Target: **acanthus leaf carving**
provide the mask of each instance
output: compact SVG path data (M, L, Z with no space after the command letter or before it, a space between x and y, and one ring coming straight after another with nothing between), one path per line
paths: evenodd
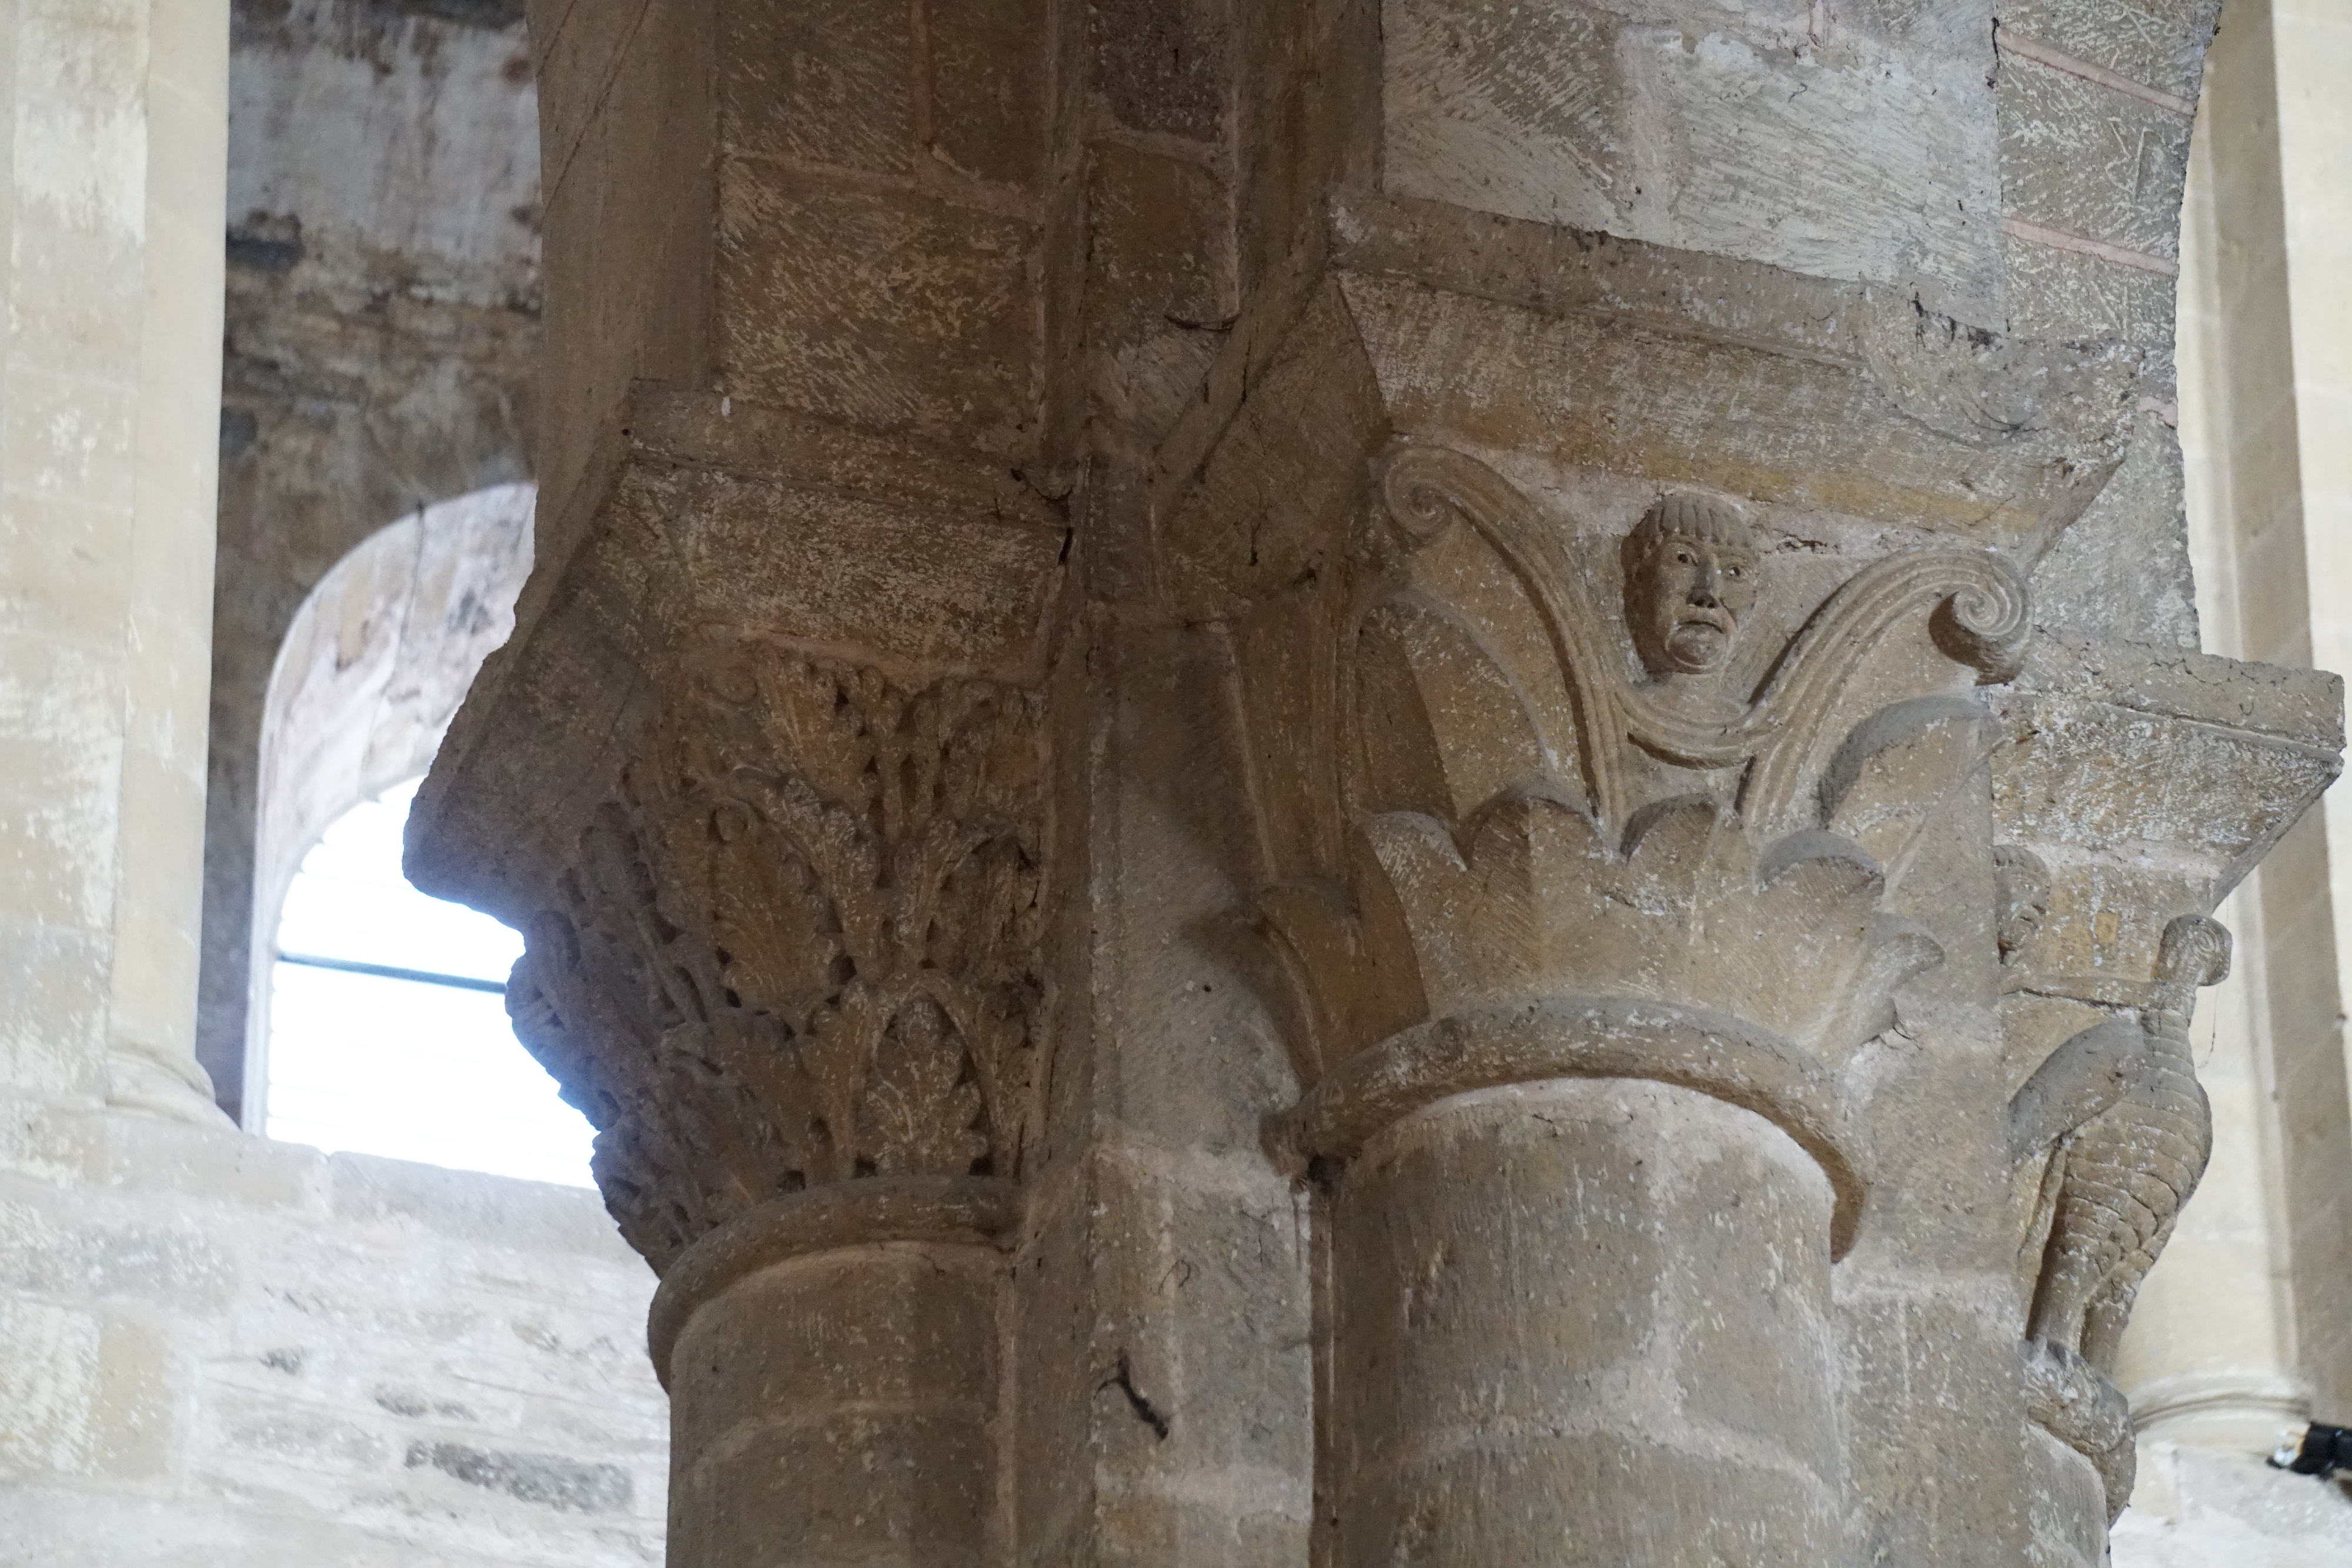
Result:
M948 678L909 690L874 671L751 645L709 658L590 827L551 905L536 918L508 996L518 1031L599 1129L594 1169L626 1237L659 1268L729 1217L804 1187L874 1175L1012 1176L1029 1132L1041 1026L1041 707L1036 695L988 681Z

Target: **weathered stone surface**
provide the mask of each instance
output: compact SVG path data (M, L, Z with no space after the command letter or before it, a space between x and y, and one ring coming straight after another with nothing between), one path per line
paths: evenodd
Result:
M738 154L878 173L906 174L917 154L915 132L916 50L903 9L866 0L833 0L815 5L751 5L739 8L740 63L726 76L719 98L720 136Z
M1824 1559L1838 1531L1825 1214L1831 1193L1813 1162L1758 1118L1688 1091L1602 1080L1499 1090L1449 1102L1391 1127L1350 1165L1330 1203L1336 1312L1330 1531L1339 1562L1379 1563L1401 1542L1438 1563L1543 1559L1592 1564L1730 1554L1758 1563L1798 1564ZM1713 1501L1633 1508L1632 1498L1679 1499L1702 1469L1715 1474ZM1723 1308L1737 1296L1739 1328L1729 1332ZM1718 1207L1738 1192L1736 1218Z
M264 777L271 675L302 607L320 582L365 541L436 503L531 477L525 455L539 345L539 172L535 96L517 5L398 8L362 0L299 0L288 5L235 7L230 67L229 225L225 363L219 413L219 567L214 589L199 1051L226 1110L244 1113L247 1047L265 1025L248 1014L257 908L268 946L286 866L262 863L306 849L316 821L274 845L256 831L263 813L282 814L284 781Z
M834 413L870 428L902 429L1017 453L1028 441L1037 335L1028 260L1034 230L1020 219L951 204L924 194L778 187L761 172L731 160L721 172L714 304L719 319L712 347L727 390L784 407Z
M1997 31L1983 7L1391 4L1238 9L1156 1L1074 7L736 14L544 44L550 148L612 146L555 222L551 292L583 308L555 352L548 442L574 479L520 619L427 787L411 865L425 883L540 924L511 996L546 1060L603 1124L606 1197L667 1280L652 1337L680 1400L673 1552L699 1564L782 1540L808 1558L1427 1562L2090 1563L2130 1481L2113 1333L2203 1162L2187 1018L2221 939L2207 914L2334 775L2333 688L2194 654L2162 299L2172 231L2172 107ZM709 176L713 206L628 187L644 143ZM2193 57L2209 14L2174 5L2145 30Z
M2008 214L2164 261L2178 260L2179 193L2186 171L2190 120L2178 110L2115 91L2104 85L2013 54L2003 58L2001 192Z
M1997 185L1986 157L1992 129L1990 28L1821 26L1794 6L1769 19L1729 5L1678 5L1640 14L1570 0L1521 6L1472 0L1391 0L1384 8L1385 187L1393 193L1783 267L1802 274L1916 287L1931 309L1986 326L2001 317Z
M898 1246L811 1255L742 1280L695 1310L667 1368L677 1414L672 1437L681 1461L672 1500L671 1562L719 1565L782 1546L805 1562L840 1561L882 1553L941 1568L986 1562L992 1469L988 1428L993 1406L996 1297L1002 1263L986 1249Z
M226 1129L176 1128L169 1137L134 1134L121 1117L32 1112L52 1159L0 1176L11 1245L0 1334L0 1485L10 1500L9 1552L27 1561L122 1568L214 1553L243 1562L518 1563L551 1556L615 1568L659 1558L667 1411L636 1336L654 1281L620 1243L590 1193L268 1144Z

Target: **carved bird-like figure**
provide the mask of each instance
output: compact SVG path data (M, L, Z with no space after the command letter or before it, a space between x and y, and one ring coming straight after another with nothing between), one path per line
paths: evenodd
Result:
M2130 1488L2129 1427L2105 1378L2138 1288L2167 1242L2180 1210L2204 1172L2211 1146L2210 1109L2194 1072L2188 1031L2197 989L2225 977L2230 959L2230 934L2210 918L2182 915L2163 933L2152 994L2136 1027L2117 1020L2082 1032L2059 1048L2019 1092L2011 1104L2011 1149L2020 1158L2051 1148L2042 1196L2050 1224L2027 1329L2037 1418L2092 1458L2107 1477L2111 1507L2119 1509Z
M2211 1151L2210 1114L2191 1059L2188 1030L2197 988L2217 982L2227 974L2231 948L2227 930L2210 919L2187 915L2170 923L2163 936L2153 997L2142 1012L2138 1046L2120 1061L2120 1092L2114 1103L2062 1135L2052 1156L2056 1176L2055 1206L2029 1327L2031 1337L2074 1351L2104 1373L2112 1366L2115 1348L2140 1283L2168 1238L2180 1207L2196 1187Z

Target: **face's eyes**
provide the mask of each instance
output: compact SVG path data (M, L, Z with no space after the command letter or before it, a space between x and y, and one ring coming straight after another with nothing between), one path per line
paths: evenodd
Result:
M1730 564L1724 567L1725 573L1728 578L1737 579L1742 575L1742 570L1738 564Z
M1680 564L1688 565L1695 564L1695 557L1688 549L1676 549L1676 559Z

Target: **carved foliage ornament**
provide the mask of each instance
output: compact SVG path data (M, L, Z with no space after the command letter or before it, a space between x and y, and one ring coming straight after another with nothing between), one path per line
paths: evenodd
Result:
M1819 778L1838 689L1900 622L1927 612L1937 646L1987 683L2013 676L2031 627L2025 580L2007 558L1981 549L1924 549L1895 556L1866 568L1838 590L1778 656L1760 689L1712 705L1680 703L1677 677L1726 672L1743 612L1755 603L1761 551L1728 501L1686 495L1664 497L1628 538L1628 622L1654 683L1630 682L1604 622L1585 598L1579 570L1525 497L1486 465L1449 449L1412 445L1397 450L1382 465L1378 486L1389 513L1404 537L1425 549L1458 524L1499 560L1540 615L1551 661L1575 699L1574 758L1599 822L1620 829L1641 802L1628 763L1628 747L1695 768L1746 768L1738 811L1750 829L1780 832L1811 825L1814 814L1801 790ZM1701 636L1696 598L1719 605L1719 635ZM1675 562L1675 547L1706 561L1705 568Z
M1271 873L1259 901L1264 927L1297 1000L1297 1054L1310 1096L1295 1126L1340 1125L1348 1118L1314 1103L1364 1073L1337 1070L1365 1051L1421 1051L1406 1033L1429 1019L1494 1018L1528 998L1605 998L1617 1037L1643 1019L1672 1082L1696 1081L1686 1041L1705 1037L1720 1092L1775 1118L1809 1146L1837 1137L1834 1075L1851 1051L1886 1026L1893 989L1942 956L1926 933L1882 909L1929 814L1982 764L1993 741L1990 717L1968 687L2013 674L2029 625L2024 581L2005 557L1975 549L1923 549L1869 564L1844 583L1783 644L1756 622L1767 557L1734 502L1690 494L1664 497L1622 542L1624 616L1619 626L1597 613L1564 533L1495 471L1461 453L1405 444L1375 466L1375 489L1394 535L1367 540L1363 585L1321 620L1324 654L1267 658L1315 616L1277 605L1243 642L1242 692ZM1639 1071L1621 1037L1602 1049L1590 1071ZM1578 1069L1543 1045L1543 1076ZM1301 715L1323 742L1300 745ZM1337 803L1322 821L1302 800ZM1490 1051L1496 1082L1513 1069Z
M664 716L646 753L586 831L554 904L536 917L508 993L517 1031L599 1130L593 1170L625 1235L658 1270L727 1218L808 1186L875 1175L1013 1175L1028 1133L1040 1028L1040 712L1035 695L982 681L952 679L908 691L872 671L751 646L719 654Z

